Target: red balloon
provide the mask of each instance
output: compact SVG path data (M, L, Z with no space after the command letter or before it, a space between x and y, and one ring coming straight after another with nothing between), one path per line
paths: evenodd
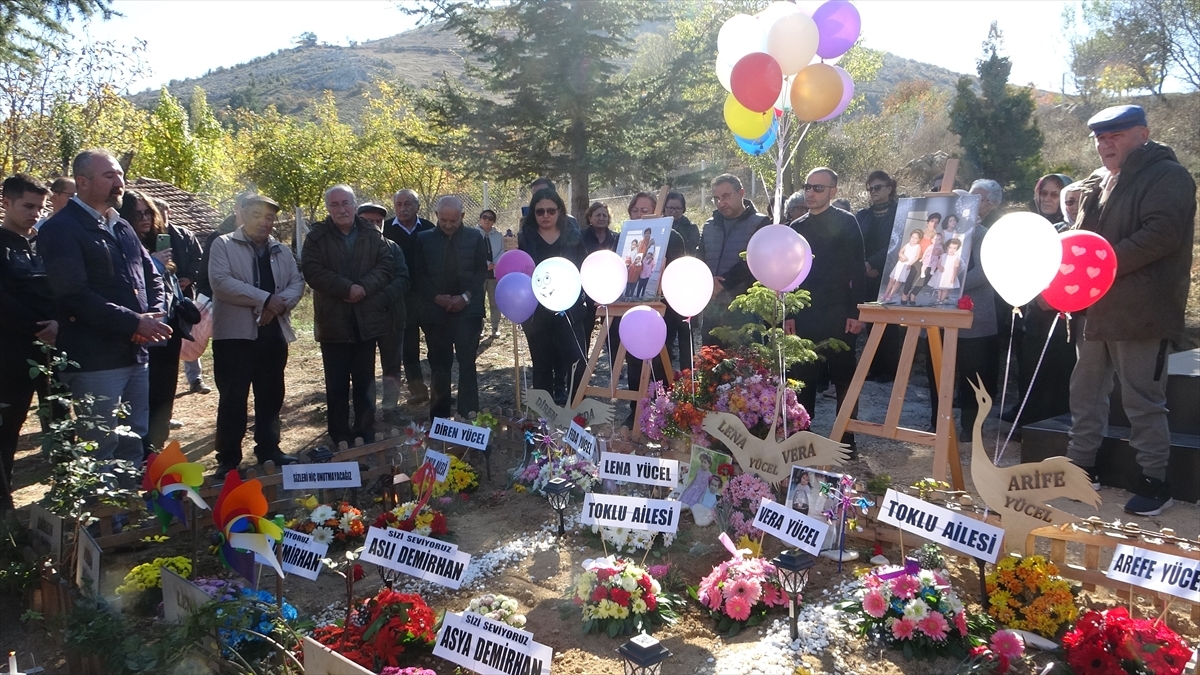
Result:
M1061 233L1063 253L1059 271L1042 295L1048 304L1062 312L1077 312L1091 306L1107 293L1114 282L1117 270L1117 262L1114 249L1108 241L1094 232L1078 230Z
M772 109L778 98L783 85L783 76L781 68L775 58L766 53L756 52L742 57L733 67L730 78L732 94L740 104L751 111L761 113Z

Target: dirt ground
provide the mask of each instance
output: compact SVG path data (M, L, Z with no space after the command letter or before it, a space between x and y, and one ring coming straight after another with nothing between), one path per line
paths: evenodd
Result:
M427 599L436 610L461 611L470 599L485 592L501 592L517 598L537 640L555 649L554 672L593 675L621 672L614 650L622 641L580 633L577 615L571 615L563 601L584 559L604 556L599 540L589 533L569 533L557 550L539 551L487 580L480 589L441 593ZM449 516L457 545L476 555L552 522L553 515L543 500L529 494L505 493L505 468L496 464L492 476L468 502L454 505ZM300 339L292 345L287 372L288 401L283 410L283 449L290 454L327 443L321 358L303 307L297 315ZM672 673L712 672L717 655L752 645L762 632L751 629L730 640L718 638L708 617L690 601L679 622L657 634L674 654L665 671ZM897 485L908 485L930 475L933 449L900 442L859 436L860 457L844 470L861 479L887 472ZM830 651L844 649L845 672L920 675L954 672L954 662L908 662L897 652L858 642L804 659L815 672L835 672L836 665ZM212 435L218 395L188 394L182 377L173 415L184 424L174 435L190 458L213 468ZM503 409L513 406L513 331L505 321L501 337L481 343L479 361L482 406ZM696 528L687 515L674 545L660 558L651 558L648 564L669 561L693 585L726 555L717 543L715 528ZM49 466L34 446L36 422L26 424L16 465L17 504L26 505L42 497ZM340 580L325 572L317 582L288 579L285 596L302 611L317 612L340 595ZM151 548L105 553L106 586L115 588L130 567L153 556L187 554L185 541L171 541ZM1143 529L1169 527L1190 540L1200 539L1200 506L1180 503L1157 518L1134 518ZM67 672L48 635L33 628L21 628L16 647L40 656L49 674ZM916 367L900 424L922 430L928 418L928 393ZM851 576L852 563L838 575L836 562L821 558L805 596L816 599ZM892 386L868 382L860 406L862 419L882 421ZM978 580L973 566L952 566L960 596L978 611ZM1130 519L1121 511L1128 493L1103 487L1100 517L1106 521ZM827 435L834 418L834 399L819 395L813 430ZM1196 642L1200 631L1182 608L1172 607L1169 623ZM4 607L0 609L7 643L21 609ZM1118 601L1110 592L1083 593L1082 601L1107 606ZM420 663L445 674L454 671L451 665L426 655ZM404 408L396 427L413 418L425 420L427 409ZM983 431L989 449L999 423L994 409ZM1056 505L1084 517L1097 514L1081 504L1067 501ZM373 594L380 584L372 575L356 587L357 595ZM214 575L219 571L216 557L208 557L197 574ZM1009 445L1002 465L1018 463L1019 445ZM523 335L519 341L520 363L529 364ZM768 538L765 554L773 556L780 546ZM871 544L852 540L848 545L866 552ZM895 560L900 553L891 546L884 551ZM378 506L359 503L373 516ZM206 377L211 373L211 361L205 356ZM618 408L616 420L624 419L625 408ZM264 588L273 589L274 581L267 579Z

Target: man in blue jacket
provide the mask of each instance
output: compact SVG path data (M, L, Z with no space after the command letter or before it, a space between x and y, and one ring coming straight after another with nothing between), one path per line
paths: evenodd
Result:
M77 406L91 396L90 414L99 418L104 428L82 429L79 437L96 443L96 459L124 459L141 464L143 435L148 431L148 343L168 340L172 329L162 321L164 298L162 280L131 225L116 215L124 192L124 172L115 157L105 149L80 152L72 162L77 191L65 207L46 222L39 232L39 245L55 300L59 349L77 365L59 375L69 388ZM129 406L128 416L119 420L114 413L120 403ZM114 432L119 424L128 426L133 435Z

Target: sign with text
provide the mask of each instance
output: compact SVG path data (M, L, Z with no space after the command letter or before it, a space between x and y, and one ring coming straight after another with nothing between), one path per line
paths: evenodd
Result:
M482 451L486 451L491 431L488 427L480 427L467 423L454 421L443 418L434 418L428 434L428 438L476 449Z
M30 509L30 516L29 527L33 540L40 542L47 548L52 558L57 562L62 560L63 528L63 521L62 517L52 513L38 504L31 504Z
M360 559L411 575L415 577L454 589L459 588L471 558L469 554L459 551L455 545L411 532L390 528L370 527Z
M1200 602L1200 561L1170 554L1122 544L1116 547L1106 576L1111 579L1175 596L1194 603Z
M332 650L309 637L305 636L303 640L304 675L373 675L373 671L366 669L342 655Z
M336 463L312 464L290 464L282 467L283 485L284 490L311 490L337 488L354 488L361 487L360 468L358 462L340 462Z
M679 464L677 460L618 453L606 452L601 454L599 476L600 480L613 480L665 487L673 489L679 485Z
M762 498L753 523L754 527L774 536L784 542L814 555L818 555L829 528L828 524L766 498Z
M431 449L427 449L424 458L424 462L431 463L435 471L435 482L441 483L447 479L450 465L450 459L448 455Z
M285 574L294 574L310 580L316 580L322 567L321 560L327 556L328 544L314 542L311 535L285 528L280 559L280 565ZM272 564L255 553L256 562L266 565Z
M211 601L212 597L189 580L179 575L169 568L163 567L161 571L161 579L163 595L163 606L165 619L171 623L181 623L196 609Z
M994 564L1002 550L1001 543L1005 535L1004 529L976 519L965 514L934 505L912 496L889 489L881 503L878 520L885 523L913 533L930 541Z
M579 456L588 461L595 461L595 455L597 448L597 444L595 436L588 432L576 422L572 421L564 437L565 444L574 449Z
M585 525L597 524L603 526L671 533L677 532L681 510L681 502L673 500L643 498L591 493L586 493L580 522Z
M78 588L91 595L97 595L101 593L102 574L101 567L101 548L86 528L79 528L76 543L75 583Z
M445 614L441 630L438 635L433 654L475 673L501 673L505 675L550 675L553 650L548 646L535 642L532 634L471 612L464 612L460 614L449 612Z

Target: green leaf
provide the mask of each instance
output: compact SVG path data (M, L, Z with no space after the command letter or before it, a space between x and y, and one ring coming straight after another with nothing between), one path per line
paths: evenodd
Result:
M609 620L607 628L607 633L610 638L615 638L621 630L621 623L615 620Z

